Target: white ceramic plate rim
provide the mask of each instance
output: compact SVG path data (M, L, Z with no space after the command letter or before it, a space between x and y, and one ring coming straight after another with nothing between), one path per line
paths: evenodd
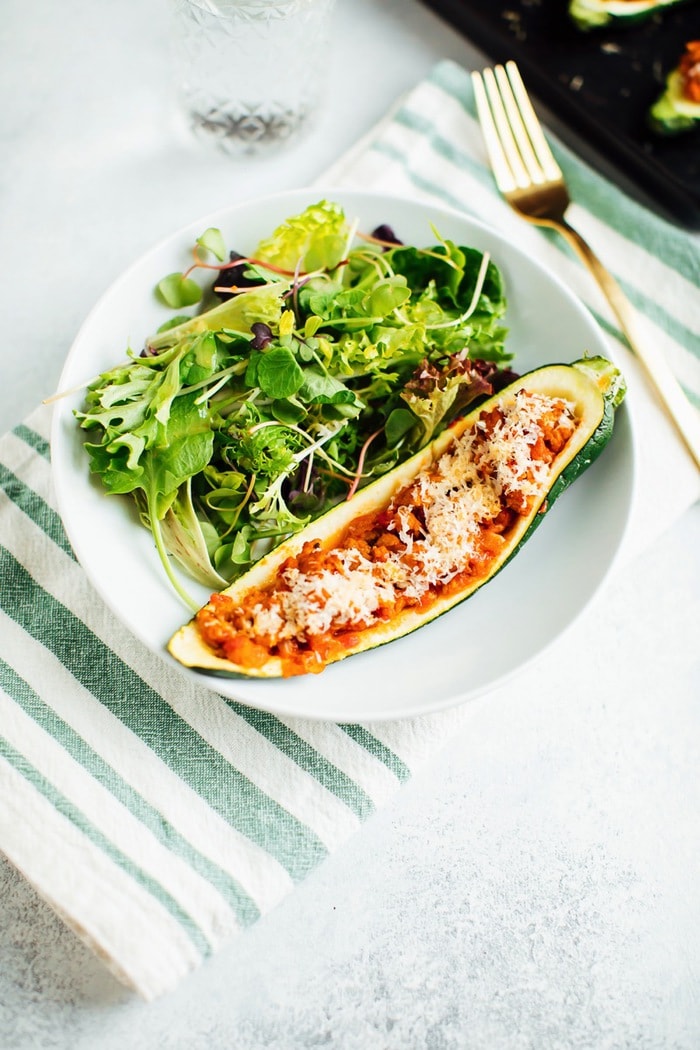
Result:
M524 549L499 576L467 602L411 636L329 668L321 675L270 682L214 677L183 669L165 651L169 636L190 616L166 580L148 533L138 525L129 498L108 497L89 473L82 435L72 415L84 396L79 389L57 401L51 435L53 474L59 512L79 563L102 600L141 643L193 682L233 700L282 716L349 722L377 722L429 714L472 699L500 685L544 653L578 618L602 586L618 554L628 523L634 484L634 442L625 405L618 413L614 438L599 461L563 496ZM365 231L385 221L408 243L432 242L431 224L443 235L489 251L505 275L508 300L509 347L515 352L514 368L522 372L542 364L573 360L585 352L610 356L610 348L591 314L559 279L494 230L452 208L385 194L325 187L288 191L227 208L194 221L160 242L125 271L100 299L85 320L68 355L58 389L68 391L122 360L127 343L135 347L168 316L151 292L164 273L186 267L194 240L209 226L222 228L228 247L246 251L284 219L321 198L337 200ZM187 580L191 593L204 603L209 592Z

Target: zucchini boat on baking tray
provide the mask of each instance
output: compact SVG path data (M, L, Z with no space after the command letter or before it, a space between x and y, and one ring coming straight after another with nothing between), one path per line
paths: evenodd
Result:
M578 28L585 31L603 28L622 28L645 20L666 8L686 2L688 0L570 0L569 15Z
M561 493L600 455L612 435L614 415L625 394L624 379L610 361L588 357L569 365L547 365L524 375L457 421L413 457L331 510L266 555L237 581L212 599L170 639L169 652L183 665L209 673L260 678L280 678L321 671L330 664L402 637L450 610L492 579L522 547Z
M684 51L676 67L669 73L664 90L650 110L649 116L652 129L658 133L672 135L687 131L700 125L700 39L687 43Z

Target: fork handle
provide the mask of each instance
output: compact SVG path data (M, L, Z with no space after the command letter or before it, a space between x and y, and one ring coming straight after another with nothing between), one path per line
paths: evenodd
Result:
M607 299L631 348L641 363L696 464L700 469L700 415L688 399L661 353L638 335L638 324L634 309L617 282L579 233L563 219L556 226L584 261Z

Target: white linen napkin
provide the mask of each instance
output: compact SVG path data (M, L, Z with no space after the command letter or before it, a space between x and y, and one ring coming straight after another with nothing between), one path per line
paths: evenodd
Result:
M330 852L339 848L466 719L464 707L418 719L377 725L344 725L275 717L226 699L188 680L147 650L111 615L91 588L66 539L53 500L48 440L50 410L44 407L0 440L0 849L114 973L147 1000L167 991L238 931L269 911ZM700 494L700 477L619 338L590 278L562 243L519 220L498 197L484 154L466 71L444 61L321 181L324 185L358 186L445 202L464 209L502 230L562 275L599 317L627 374L641 468L626 556L631 558L682 514ZM610 266L642 313L647 337L658 342L693 399L700 398L700 262L696 240L648 213L554 144L577 201L572 220Z

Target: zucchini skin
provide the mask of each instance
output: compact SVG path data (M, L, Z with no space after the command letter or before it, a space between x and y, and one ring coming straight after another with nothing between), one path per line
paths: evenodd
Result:
M649 110L648 121L651 130L658 134L670 136L686 132L700 125L700 103L693 103L683 96L681 77L677 70L673 70L667 78L665 89Z
M398 622L373 628L359 646L332 660L329 664L408 635L468 598L497 575L512 559L539 526L558 498L601 454L612 436L615 411L625 395L624 381L616 368L603 358L588 358L570 365L553 365L534 370L481 404L465 417L463 430L492 403L520 387L553 396L574 397L582 412L580 446L564 454L564 461L549 488L522 523L511 547L485 577L473 582L462 592L447 598L439 598L429 609L399 617ZM300 549L306 538L331 538L341 534L347 523L365 512L385 505L394 494L456 439L447 430L409 460L358 493L351 501L334 508L267 555L223 593L245 592L249 588L274 577L278 564L295 549ZM169 652L179 663L201 672L235 678L284 678L278 657L271 657L261 670L243 668L220 657L204 643L192 619L172 637L168 645ZM577 444L575 430L572 443Z
M658 0L648 3L640 2L639 6L633 2L620 3L615 0L570 0L569 15L577 28L585 32L604 28L613 29L631 26L645 21L664 8L687 2L687 0Z

